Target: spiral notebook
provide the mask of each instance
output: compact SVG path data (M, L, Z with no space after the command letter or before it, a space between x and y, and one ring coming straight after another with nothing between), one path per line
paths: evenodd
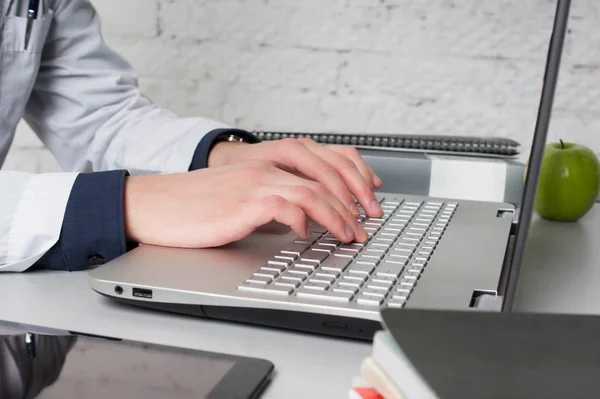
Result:
M509 138L495 137L439 135L382 134L365 134L292 132L266 131L253 131L258 138L264 141L277 140L287 138L309 138L321 144L328 144L349 145L361 149L372 149L379 150L462 155L482 157L489 157L512 158L518 156L520 152L520 143Z

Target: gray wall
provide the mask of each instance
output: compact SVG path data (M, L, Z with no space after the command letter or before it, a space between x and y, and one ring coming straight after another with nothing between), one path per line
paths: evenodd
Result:
M104 34L108 42L136 68L144 92L157 103L182 115L203 115L246 129L271 129L327 131L436 133L510 136L528 146L531 139L555 1L481 0L442 1L392 0L93 0L102 18ZM573 1L569 33L550 137L582 142L600 153L600 5L594 0ZM35 171L57 170L56 163L26 127L22 126L5 168Z

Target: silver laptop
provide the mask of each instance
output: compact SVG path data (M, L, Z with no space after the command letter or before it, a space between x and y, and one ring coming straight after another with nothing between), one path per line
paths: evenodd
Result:
M89 273L89 283L92 289L105 296L134 305L184 314L354 338L371 339L375 331L381 328L380 307L405 307L458 310L477 309L510 310L520 270L548 128L570 4L569 0L559 0L556 12L525 188L519 212L513 204L445 199L405 195L394 193L376 193L386 214L380 219L367 218L363 212L360 220L371 236L367 244L342 244L321 227L315 225L310 240L298 239L286 226L271 224L242 240L223 247L199 250L170 248L143 245Z

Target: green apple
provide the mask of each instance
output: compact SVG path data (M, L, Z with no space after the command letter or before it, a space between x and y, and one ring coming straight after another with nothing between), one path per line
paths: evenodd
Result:
M558 221L576 221L585 215L593 206L600 191L600 163L596 154L588 147L573 143L564 143L561 139L559 143L547 144L545 148L535 202L535 209L540 216L547 219Z

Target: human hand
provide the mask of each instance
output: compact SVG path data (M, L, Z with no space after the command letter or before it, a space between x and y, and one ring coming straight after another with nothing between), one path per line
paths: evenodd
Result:
M307 138L295 139L288 138L281 140L264 142L251 145L247 144L226 142L218 143L211 151L208 162L209 167L237 164L252 161L266 162L303 178L319 182L332 192L353 214L358 215L358 211L353 196L354 195L370 217L381 217L383 213L380 204L376 199L373 190L382 187L382 181L363 160L357 150L353 147L333 145L323 146Z
M287 225L301 238L309 238L308 216L328 230L342 242L365 242L369 237L356 218L338 198L323 184L297 176L267 163L248 161L227 166L208 168L186 173L166 175L130 176L126 178L124 199L126 236L130 240L142 243L165 246L197 248L219 246L242 239L261 226L274 221Z

